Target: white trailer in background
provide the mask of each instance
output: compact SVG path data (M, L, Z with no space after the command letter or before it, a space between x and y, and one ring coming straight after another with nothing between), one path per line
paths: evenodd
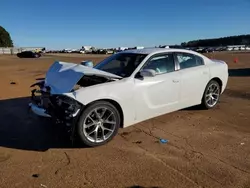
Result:
M92 48L92 46L82 46L82 49L85 50L91 50Z
M128 47L118 47L119 52L120 51L123 51L128 49Z
M232 51L245 50L246 46L247 45L229 45L225 48L229 51Z
M85 53L92 52L93 48L93 46L82 46L81 50L80 48L80 53Z
M144 49L144 47L142 46L139 46L135 47L135 49Z
M233 47L229 47L229 46L225 49L228 51L232 51L233 49Z
M63 52L66 53L71 53L72 51L72 49L63 49Z

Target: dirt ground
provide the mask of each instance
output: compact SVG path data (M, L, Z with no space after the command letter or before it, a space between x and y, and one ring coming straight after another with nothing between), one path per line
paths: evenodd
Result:
M19 187L32 188L92 187L104 188L108 187L121 188L145 187L184 188L206 187L219 188L223 187L230 188L250 188L250 58L250 53L226 53L222 52L207 55L213 58L225 60L229 65L230 76L227 88L219 104L215 109L204 111L193 108L183 110L155 118L119 131L118 135L109 144L96 148L73 148L67 140L60 136L60 130L48 121L40 119L28 111L28 107L30 92L29 86L34 83L37 78L44 77L45 72L55 60L78 62L91 59L96 62L106 57L101 55L85 55L67 56L49 55L36 59L19 59L14 56L0 56L0 180L1 188ZM168 143L163 144L159 142L159 138L168 139ZM234 58L238 58L238 62L234 64Z

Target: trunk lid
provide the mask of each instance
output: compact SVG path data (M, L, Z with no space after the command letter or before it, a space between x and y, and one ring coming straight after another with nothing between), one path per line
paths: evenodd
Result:
M116 78L123 78L119 76L111 73L110 73L93 68L85 66L80 64L70 63L66 62L56 61L51 65L46 74L45 81L45 86L49 86L51 90L51 93L55 94L64 93L70 92L81 78L85 75L94 75L103 77Z

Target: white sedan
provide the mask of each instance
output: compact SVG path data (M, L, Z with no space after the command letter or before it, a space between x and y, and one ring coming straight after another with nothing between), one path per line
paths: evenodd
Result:
M196 52L182 49L178 49L148 48L150 49L130 50L117 53L105 59L93 67L77 64L57 61L51 66L47 72L45 80L36 83L32 87L38 85L37 89L32 90L32 101L29 105L33 112L39 116L48 117L67 126L71 133L72 139L77 135L84 144L91 147L102 145L110 141L117 133L119 128L124 128L142 121L185 108L197 105L202 105L206 110L215 107L219 100L220 95L222 94L226 87L228 79L228 65L223 61L210 59Z

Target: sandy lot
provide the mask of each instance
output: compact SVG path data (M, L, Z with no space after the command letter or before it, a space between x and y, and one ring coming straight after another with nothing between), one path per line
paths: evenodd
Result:
M30 86L37 78L44 77L45 72L55 60L78 62L89 59L98 62L106 56L88 55L65 56L52 55L43 57L39 59L19 59L14 56L0 56L0 182L1 188L20 187L42 187L46 188L79 187L96 187L100 188L113 187L159 187L170 188L175 187L182 188L208 187L217 188L225 187L230 188L250 188L250 182L250 57L250 53L216 53L208 56L213 58L225 60L229 65L230 75L228 86L221 98L220 104L214 109L207 111L201 111L194 108L182 110L147 121L119 131L119 135L107 145L96 148L72 148L68 140L63 137L59 129L49 122L38 118L29 112L27 106L30 94ZM163 144L159 143L159 138L168 139L169 143ZM232 61L237 57L238 63ZM17 84L9 84L13 81Z

